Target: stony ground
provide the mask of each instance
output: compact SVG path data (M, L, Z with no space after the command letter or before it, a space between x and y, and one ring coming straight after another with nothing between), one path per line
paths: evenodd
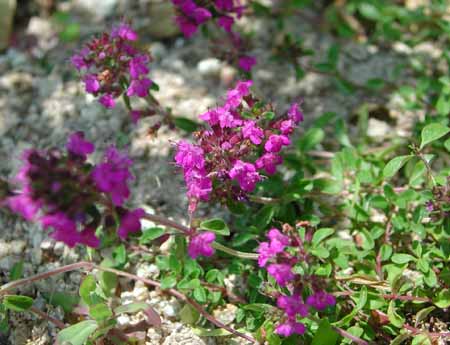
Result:
M65 142L67 134L75 130L84 130L88 138L94 141L100 153L118 131L129 132L132 139L130 151L135 163L132 204L184 221L186 205L181 176L175 172L172 165L172 147L167 142L178 140L182 134L162 129L156 138L149 138L146 133L150 122L143 121L136 127L132 125L123 104L108 112L92 98L86 95L68 61L71 53L79 47L79 42L67 45L58 41L57 29L48 17L35 15L24 24L15 28L15 46L0 54L0 177L12 177L18 169L20 153L26 148L60 146ZM211 57L206 41L198 36L188 41L176 35L161 40L162 32L175 31L171 22L154 24L162 16L149 10L153 1L101 1L103 8L92 8L92 2L78 0L64 4L81 25L82 40L107 28L124 14L134 20L139 29L144 45L150 49L155 59L151 69L151 77L161 86L157 97L163 105L171 107L174 114L192 118L217 102L238 73L234 68ZM351 119L364 98L370 103L388 104L387 119L372 118L370 128L372 135L382 140L391 130L408 131L407 121L402 118L402 126L397 126L396 99L381 99L361 91L350 97L339 92L326 76L310 72L302 81L296 81L292 68L286 64L271 61L269 45L274 38L274 23L253 20L240 23L245 30L254 31L256 43L253 52L260 61L253 76L258 92L274 102L283 111L291 100L304 99L304 113L309 120L329 110ZM26 223L13 215L0 210L0 283L6 282L10 268L21 259L25 262L24 275L29 275L79 260L83 254L78 250L71 250L48 239L38 226ZM149 301L162 316L164 325L161 330L149 329L146 344L238 344L237 340L226 338L200 338L187 326L181 324L177 316L181 306L179 302L137 284L121 295L124 300L132 298ZM340 68L353 83L361 86L370 78L393 78L393 71L410 52L399 46L397 51L384 51L377 47L353 43L344 44ZM0 344L52 344L55 328L29 314L14 316L11 335L0 340ZM78 271L27 287L26 291L37 296L37 306L47 309L41 293L57 290L76 292L82 275ZM311 24L299 17L292 19L288 29L302 36L306 46L324 54L333 41L331 37L316 30ZM135 267L138 275L157 278L158 272L156 265L142 261ZM232 322L235 308L231 305L216 314ZM46 309L53 317L62 318L62 310ZM432 56L436 47L422 46L423 53ZM124 317L120 321L124 326L137 321ZM155 252L168 249L152 248Z

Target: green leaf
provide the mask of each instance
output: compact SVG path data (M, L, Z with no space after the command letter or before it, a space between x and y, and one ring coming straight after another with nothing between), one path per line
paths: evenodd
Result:
M422 177L426 171L426 167L424 162L421 160L415 164L409 179L409 184L412 186L416 186L416 184L420 183Z
M430 345L432 344L427 334L421 334L414 336L413 341L412 339L411 345Z
M301 138L298 143L298 148L302 151L308 151L312 149L321 142L325 137L325 133L321 128L313 127L308 130Z
M376 21L380 19L381 18L381 14L377 7L373 4L369 2L362 2L359 6L359 10L362 16L368 19Z
M354 307L350 313L345 316L339 321L335 324L342 327L352 321L359 311L362 310L365 305L367 301L367 286L363 285L359 293L356 306Z
M395 310L395 301L393 300L391 300L389 304L388 311L388 317L392 325L393 325L398 328L401 328L403 325L405 321L404 318L403 319L400 315L399 316Z
M134 314L138 312L146 309L150 307L150 305L144 302L133 302L135 303L131 303L119 306L114 309L114 313L117 315L124 314Z
M42 294L45 299L46 299L48 303L54 306L59 306L63 309L65 313L69 313L73 311L74 307L78 304L80 299L79 296L62 292L58 292L48 293L43 292Z
M415 327L417 327L429 314L430 313L437 308L434 306L430 306L430 307L422 309L417 313L416 314Z
M117 275L111 272L107 272L103 271L99 273L99 282L103 292L107 297L111 297L114 295L117 285Z
M319 326L316 332L312 341L311 345L332 345L336 344L338 338L338 334L333 330L327 318L320 320Z
M81 285L79 291L81 298L87 305L91 305L92 304L91 293L95 292L96 285L96 281L94 276L93 275L90 275L86 276Z
M6 295L3 300L3 304L5 308L13 311L21 312L27 310L31 307L33 303L33 299L31 297L19 295Z
M62 345L66 342L72 345L84 345L90 336L97 330L98 326L97 322L93 320L85 320L64 329L60 331L58 335L57 334L57 339L58 345Z
M334 233L334 229L332 228L320 228L322 229L318 229L313 235L312 242L313 246L316 246L322 241L326 238L330 236Z
M193 132L197 130L199 125L199 124L187 118L181 117L175 117L173 120L175 126L187 132Z
M447 150L448 151L450 152L450 138L448 139L444 142L444 146Z
M256 213L255 217L255 221L254 225L259 229L263 229L271 222L273 217L275 213L275 209L272 205L267 205L263 207Z
M195 309L188 304L185 304L181 310L179 314L180 317L182 322L185 323L193 325L197 322L200 316L200 313Z
M444 136L448 133L450 132L450 128L439 123L433 123L426 126L422 129L420 149L421 149L428 144Z
M450 305L450 290L448 289L442 289L433 300L434 304L440 308L448 308Z
M193 297L200 303L206 303L207 300L206 289L200 286L196 288L195 288L193 292Z
M161 289L167 289L171 288L175 286L177 282L176 278L172 276L165 276L161 281Z
M21 278L23 274L23 261L18 261L20 262L15 263L11 269L10 274L10 281L13 281Z
M399 156L394 158L387 163L383 170L383 174L384 178L389 178L393 177L402 166L408 161L415 156L411 155L405 155L403 156Z
M109 308L105 303L100 303L90 306L89 311L89 315L94 319L100 322L105 320L109 318L113 315L111 310Z
M409 254L399 253L397 253L393 255L391 259L392 261L393 262L397 264L403 264L407 263L411 261L415 261L416 259L415 257Z
M139 242L141 244L147 244L160 237L164 234L165 230L164 228L158 227L153 227L151 228L145 229L140 237Z
M214 232L220 235L226 236L230 235L230 231L227 225L222 219L218 218L215 218L207 220L201 222L199 228L203 230L206 230Z

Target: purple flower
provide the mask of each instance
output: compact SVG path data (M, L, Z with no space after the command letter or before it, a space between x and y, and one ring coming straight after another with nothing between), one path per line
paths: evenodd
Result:
M219 26L223 28L226 32L231 32L232 27L234 23L234 19L232 17L228 16L222 16L218 18L217 22Z
M288 236L282 234L278 229L274 228L272 228L268 233L268 237L270 240L270 246L273 252L277 254L283 252L286 246L290 245L290 241Z
M133 178L129 170L132 163L127 154L119 152L115 147L111 146L107 150L104 157L104 162L97 165L92 172L92 177L97 187L101 192L110 193L114 205L121 206L125 200L129 197L130 192L128 186L128 181Z
M110 94L104 94L101 98L100 96L99 102L106 108L114 108L115 106L115 101L112 95Z
M129 233L133 233L141 231L141 226L140 219L145 216L145 211L140 208L131 211L127 211L121 218L120 221L120 225L118 230L118 234L121 239L126 239Z
M134 124L138 123L139 119L142 117L143 113L142 111L138 110L132 110L130 113L131 119L132 117L132 121Z
M298 334L300 335L304 334L305 330L305 328L304 324L296 322L297 321L292 320L288 320L287 322L281 324L276 327L275 332L279 335L286 337L288 337L294 334Z
M229 173L230 178L237 180L242 190L249 192L253 191L257 182L261 181L261 177L253 164L244 162L238 159L234 164L232 168Z
M197 24L201 24L205 22L211 18L212 16L210 12L206 9L201 7L197 7L199 8L196 8L193 14L195 20Z
M433 212L434 208L434 206L433 201L428 201L425 203L426 209L429 212Z
M222 10L227 12L231 12L232 11L234 6L233 1L235 0L215 0L214 2L217 7Z
M212 245L216 237L214 232L201 232L191 237L188 248L188 253L190 257L194 259L201 255L206 256L212 256L214 253L214 249Z
M197 30L197 25L189 20L189 19L183 16L176 16L175 19L176 22L183 34L186 38L189 38L195 34Z
M42 202L37 201L32 199L31 196L26 193L22 193L14 196L8 197L6 200L6 204L11 210L11 211L20 215L29 222L34 219L39 210L42 206Z
M242 102L243 97L249 95L250 91L250 87L252 86L253 82L250 80L246 81L238 81L238 82L235 88L228 91L227 94L226 105L231 109L236 109Z
M100 90L100 84L98 80L96 75L92 74L89 74L84 77L85 88L86 92L94 94L95 93Z
M286 135L282 135L272 134L267 141L264 146L264 147L267 152L271 152L275 153L280 151L282 147L282 146L286 146L290 144L290 140Z
M308 316L308 306L303 303L300 295L296 294L290 296L281 295L277 299L277 305L279 308L284 310L287 315L291 318L295 318L297 314L303 317Z
M111 37L115 38L119 37L125 40L131 41L135 41L139 38L137 34L128 24L124 23L120 23L119 26L113 28L112 32L111 33Z
M71 134L68 141L66 145L67 150L71 153L82 158L84 160L86 159L87 155L93 153L95 148L94 144L86 140L84 140L84 133L82 132L76 132L72 134Z
M290 120L285 120L281 122L280 126L280 130L282 134L287 135L291 134L293 131L295 127L295 124L293 120L289 119Z
M271 258L276 254L272 251L268 242L261 242L259 246L256 251L258 252L258 266L260 267L264 267Z
M295 274L291 271L291 266L287 264L270 264L267 268L267 272L273 277L280 286L286 286L287 283L295 278Z
M76 54L71 57L71 62L72 64L78 71L82 69L83 68L87 68L88 66L85 61L83 56L80 55L80 54Z
M200 200L207 201L212 190L212 182L210 178L206 176L203 170L192 170L185 173L185 180L188 190L186 195L190 198L194 198Z
M273 228L269 231L268 236L270 242L261 242L257 250L259 254L258 259L258 265L263 268L266 265L267 261L274 257L278 254L284 251L285 247L289 245L290 241L288 237L284 235L276 228Z
M178 166L182 167L186 172L195 168L199 169L203 169L205 163L203 150L199 147L191 144L183 140L177 144L177 152L175 156L175 161Z
M77 231L77 226L76 222L69 218L62 212L57 212L57 213L45 215L40 220L42 225L45 229L49 228L53 228L53 231L50 236L56 240L63 242L70 247L74 247L77 243L82 244L92 247L97 247L100 243L99 239L95 235L95 229L87 228L82 231L81 232Z
M247 72L250 72L252 68L257 62L256 58L252 56L250 56L244 55L239 58L238 64L241 69Z
M255 121L246 121L243 127L242 128L243 137L245 138L249 138L253 144L258 145L262 142L262 139L264 135L263 130L257 126Z
M303 113L300 111L298 103L293 103L290 107L287 114L288 114L289 119L293 120L296 124L303 121L304 119Z
M151 79L146 78L142 78L144 79L136 79L132 80L130 85L127 91L127 95L130 96L136 95L139 97L144 97L148 96L148 91L152 83Z
M307 304L312 307L320 311L325 309L326 307L335 305L336 304L336 300L334 296L325 292L326 291L318 291L313 294L309 296L308 297L306 301Z
M263 169L265 170L267 174L271 175L275 173L277 165L281 164L283 160L282 157L276 154L272 153L265 153L265 154L256 160L255 165L258 169Z
M129 64L130 70L130 74L133 79L137 79L138 78L142 75L147 75L149 71L147 65L149 61L149 57L148 56L143 54L139 54L131 59Z

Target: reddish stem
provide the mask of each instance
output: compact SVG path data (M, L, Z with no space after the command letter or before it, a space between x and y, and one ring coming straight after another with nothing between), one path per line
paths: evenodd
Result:
M57 319L52 317L44 312L37 308L32 306L29 310L43 319L44 319L52 323L56 326L61 329L63 329L66 327L64 323L61 321Z
M162 225L176 229L188 235L191 233L191 229L176 222L168 219L164 217L156 215L153 215L146 213L143 219L146 219Z

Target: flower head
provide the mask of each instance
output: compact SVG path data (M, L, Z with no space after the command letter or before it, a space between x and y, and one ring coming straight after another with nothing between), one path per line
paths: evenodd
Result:
M309 296L308 297L306 301L307 304L312 307L320 311L323 310L329 306L332 306L336 304L336 300L334 296L325 292L326 291L318 291L313 294Z
M239 67L243 70L247 72L249 72L257 62L257 61L255 57L251 56L243 55L245 56L240 57L238 63Z
M87 155L93 153L95 148L93 143L84 139L84 133L82 132L75 132L69 136L69 139L66 145L67 150L72 154L80 157L84 160L86 159Z
M145 211L140 208L134 210L128 211L121 217L120 221L120 225L118 229L118 234L121 239L126 239L130 233L135 233L141 231L141 226L140 219L145 216Z
M212 256L214 253L214 249L211 244L214 242L216 235L212 232L201 232L191 237L188 248L188 253L190 257L194 259L200 256Z
M289 282L295 278L295 274L291 271L291 266L287 264L270 264L267 268L267 272L273 277L280 286L286 286L288 282Z
M281 324L276 327L275 332L279 335L286 337L288 337L294 334L298 334L300 335L304 334L304 333L306 329L304 324L292 320L288 320L287 322Z
M128 181L132 179L133 177L129 170L132 163L128 155L117 150L115 147L111 146L107 150L102 163L95 167L92 173L92 177L95 182L98 189L102 192L109 193L115 206L121 206L129 196L130 192L128 186Z

